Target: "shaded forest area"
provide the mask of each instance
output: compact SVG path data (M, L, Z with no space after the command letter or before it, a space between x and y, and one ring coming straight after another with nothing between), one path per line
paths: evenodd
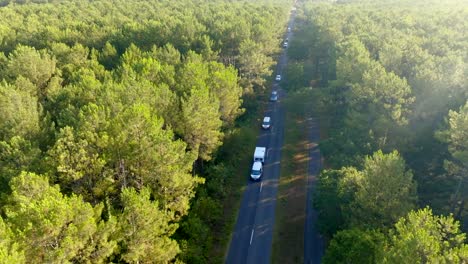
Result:
M287 78L293 90L312 84L320 112L325 137L319 145L325 160L326 169L319 176L313 205L318 211L318 226L329 242L323 263L468 263L468 247L465 233L468 229L468 43L466 38L468 30L468 6L466 1L416 1L394 0L389 1L307 1L302 9L297 36L291 43L289 54L295 61L289 66Z
M236 155L221 146L235 137L241 115L245 119L257 95L263 92L266 76L270 75L292 3L287 0L235 1L213 0L149 1L79 1L2 1L0 12L0 256L0 263L102 263L106 262L149 263L185 262L202 263L222 261L219 253L213 257L213 246L222 239L217 237L223 225L223 202L230 188L225 185L235 172L235 163L224 162Z

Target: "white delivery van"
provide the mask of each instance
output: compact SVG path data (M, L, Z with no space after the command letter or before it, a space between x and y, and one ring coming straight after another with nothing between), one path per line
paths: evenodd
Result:
M258 161L264 163L266 159L266 148L264 147L256 147L255 149L253 161L255 162Z
M252 180L257 180L261 178L263 169L263 164L259 161L255 161L252 166L251 175L250 175Z

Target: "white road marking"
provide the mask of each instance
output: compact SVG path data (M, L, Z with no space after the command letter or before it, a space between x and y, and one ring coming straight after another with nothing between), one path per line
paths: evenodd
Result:
M250 246L252 243L254 233L254 229L252 229L250 241Z
M273 148L269 148L267 151L267 159L270 155L270 152L272 149Z
M260 193L262 190L263 182L262 180L260 188Z

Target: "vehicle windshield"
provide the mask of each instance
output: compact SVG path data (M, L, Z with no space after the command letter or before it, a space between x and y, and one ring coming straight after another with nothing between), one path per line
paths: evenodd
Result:
M261 171L259 170L252 170L252 175L260 175L261 173Z

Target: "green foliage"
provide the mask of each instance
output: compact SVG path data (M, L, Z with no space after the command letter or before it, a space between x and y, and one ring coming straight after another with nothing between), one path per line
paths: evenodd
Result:
M23 171L38 169L40 168L39 164L39 160L42 154L40 150L37 146L33 146L32 142L18 136L16 136L7 141L0 141L0 191L3 193L8 191L8 184L10 180L18 175Z
M32 173L23 173L11 180L10 185L12 192L4 209L8 224L14 234L15 239L24 251L27 262L63 262L84 260L101 263L115 250L116 243L109 240L109 231L115 223L111 221L105 223L100 220L102 206L99 205L93 208L90 204L86 203L78 196L65 197L61 194L58 186L50 186L46 178Z
M170 238L177 228L177 224L173 224L169 223L170 215L159 209L158 202L154 202L150 200L150 190L145 188L138 193L134 188L127 188L122 191L122 201L124 209L122 213L118 218L119 228L122 233L121 239L122 255L122 260L131 263L145 262L166 263L173 259L180 251L179 247L176 241Z
M371 157L367 157L364 162L363 171L348 171L343 180L344 184L357 186L354 195L354 200L346 209L346 214L353 225L374 228L389 226L394 223L408 212L415 206L416 198L416 186L413 180L413 176L411 172L406 170L406 166L404 161L396 151L388 154L383 154L380 150Z
M219 63L212 62L208 65L210 78L206 81L211 91L219 100L219 107L220 117L224 125L230 127L234 125L234 122L238 116L245 111L241 107L242 102L241 98L242 94L242 87L238 83L237 71L233 66L226 67Z
M79 43L72 46L69 46L64 43L59 42L57 43L52 43L50 46L50 51L54 56L56 60L56 67L60 70L61 76L65 79L70 79L74 72L79 70L82 67L86 67L88 64L88 57L90 54L90 50ZM47 87L48 93L50 93L51 87Z
M215 239L210 233L214 226L222 220L222 207L214 200L202 194L194 203L192 208L192 212L182 224L180 232L183 236L188 238L183 245L184 249L184 252L181 257L182 260L188 263L205 263L209 262L209 251L212 247Z
M222 204L229 193L226 185L233 177L239 157L226 155L217 151L227 136L235 133L237 118L244 113L244 95L249 91L261 89L271 72L280 37L288 16L291 0L231 1L222 0L142 1L34 1L0 1L0 172L0 193L4 224L0 226L0 262L18 263L55 262L97 263L112 262L174 262L176 258L191 262L207 262L219 240L213 230L222 231ZM232 143L233 148L243 147L238 153L244 153L254 142ZM181 221L181 235L173 236ZM55 186L50 186L44 176L37 175L46 175ZM207 186L201 186L205 181L203 177L209 178Z
M395 231L391 233L389 244L385 249L384 254L384 261L381 263L465 263L468 259L468 245L464 243L467 235L460 232L459 223L454 220L452 216L434 216L431 209L425 208L417 211L410 212L407 217L401 218L395 226Z
M108 155L112 158L114 165L119 167L119 181L122 186L133 186L140 189L147 185L153 192L161 207L177 217L186 214L189 208L189 201L194 195L194 189L198 184L203 182L202 178L194 177L190 174L191 167L194 161L194 154L186 151L186 143L179 140L174 141L172 131L163 129L163 120L152 114L149 106L144 104L137 104L125 110L115 118L110 128L111 137L114 139Z
M396 151L385 155L379 150L372 156L366 158L363 165L363 169L359 170L353 167L346 167L339 170L325 170L320 173L316 191L314 195L314 206L318 211L318 226L322 233L330 237L341 229L348 227L375 228L388 228L401 217L415 207L416 197L416 186L412 178L412 173L406 170L405 162Z
M49 80L51 79L56 69L56 60L44 50L38 51L35 49L30 47L19 45L9 56L9 60L6 69L6 76L13 80L21 76L27 79L37 87L36 93L31 94L43 97L47 92L45 89Z
M322 101L329 106L324 114L329 118L330 128L326 133L328 138L321 142L321 151L333 169L361 164L364 157L380 149L387 153L396 149L404 156L418 183L418 192L421 204L430 204L439 212L456 212L457 218L464 214L458 209L466 207L464 200L459 197L464 189L456 177L447 172L456 168L448 169L456 163L444 146L434 140L434 133L448 112L458 109L465 104L468 94L466 78L461 77L466 67L466 42L460 37L466 29L466 5L455 0L442 3L435 1L395 1L350 1L337 4L310 1L305 3L300 19L304 24L297 30L308 36L299 39L298 44L306 58L299 58L297 50L293 53L305 66L308 60L335 72L336 79L324 89ZM308 78L320 79L316 72L308 72ZM447 138L444 131L438 138ZM461 203L456 206L447 205Z
M181 101L181 118L179 126L184 137L184 139L192 150L196 152L201 159L209 160L212 153L214 151L221 145L222 134L220 130L222 123L218 109L219 109L219 101L215 98L211 97L209 89L204 84L199 87L194 86L186 96Z
M14 85L10 85L5 83L0 83L0 123L2 124L0 128L0 140L8 140L15 136L31 139L38 135L39 131L39 126L40 108L38 105L37 97L29 93L29 91L24 91Z
M323 259L323 263L361 263L366 264L378 263L381 261L385 239L384 235L377 231L366 231L358 229L347 229L336 233L331 241L329 246Z
M449 111L447 123L448 126L446 130L438 131L435 136L441 141L448 144L448 151L452 157L444 161L444 165L447 175L444 179L447 180L457 181L455 191L452 195L452 209L456 214L457 217L462 218L468 216L468 209L466 206L468 202L468 192L466 189L466 185L468 177L468 102L464 106L460 107L459 111Z
M288 90L298 90L301 88L306 87L306 80L304 72L304 65L300 63L289 63L286 69L286 73L285 74L287 77L287 86Z
M355 83L359 83L365 71L371 67L372 61L369 52L361 41L357 37L351 36L339 43L338 49L340 52L337 59L336 66L337 75L340 80L345 83L347 82L352 84Z
M118 61L118 54L116 49L111 43L107 42L106 43L101 52L99 55L99 60L103 66L104 65L107 69L111 69L113 68L117 65Z
M271 57L266 56L264 52L261 51L263 45L259 44L252 40L246 40L240 44L239 49L239 54L240 74L246 87L260 86L261 87L264 85L265 81L263 77L266 76L271 75L272 71L270 69L274 62Z
M464 106L460 107L459 112L450 110L448 116L448 126L447 130L441 131L438 134L439 139L447 143L448 143L448 149L454 161L446 161L445 165L446 169L449 173L458 175L462 177L466 175L468 164L468 101Z
M451 217L433 217L431 212L406 213L420 205L430 204L436 212L446 213L453 212L456 218L466 222L466 157L467 141L466 102L468 95L466 74L467 50L466 41L461 38L466 30L467 5L456 0L439 1L391 1L306 1L299 15L300 22L297 31L303 35L291 43L289 55L304 67L305 77L314 88L321 90L324 118L328 127L321 133L327 137L319 143L329 169L319 176L314 204L319 213L319 227L328 238L335 234L324 260L333 263L466 263L466 246L456 224ZM386 231L401 217L407 215L407 220L400 220L388 241L377 246L366 239L366 232ZM351 228L372 228L368 231L340 228ZM327 84L327 87L317 87L316 83ZM384 260L376 256L384 251ZM447 125L442 121L448 112ZM314 66L309 70L305 70L311 62ZM450 237L458 237L455 243ZM416 196L416 181L419 189ZM370 252L381 252L376 255Z
M406 81L401 79L396 75L392 73L386 73L383 67L376 65L376 67L367 70L361 75L362 81L360 84L352 86L351 91L350 105L352 108L354 104L360 104L356 108L360 107L362 105L375 105L375 107L364 108L362 111L373 110L375 114L379 114L390 121L394 121L398 124L403 124L407 122L406 118L408 110L408 106L413 100L409 95L411 91ZM373 119L377 119L380 117L370 117ZM374 126L380 129L382 126ZM379 123L379 125L383 125L385 124Z
M10 229L5 223L1 217L0 218L0 264L18 263L18 264L22 263L26 263L25 261L24 252L19 250L18 245L14 240L14 235Z
M329 170L324 170L319 175L316 189L314 193L313 205L317 210L319 216L317 222L320 233L331 237L339 230L343 228L344 223L344 219L341 208L343 205L349 203L350 201L345 201L344 198L351 198L346 196L346 190L340 190L339 184L344 178L345 171ZM339 191L344 191L344 193Z
M107 194L112 193L111 188L113 181L111 176L112 170L105 168L106 162L99 154L99 149L96 149L94 145L85 138L83 139L75 138L74 130L70 127L66 127L60 131L54 147L49 150L49 159L50 165L56 169L57 180L64 187L78 194L82 195L91 201L99 201ZM89 135L98 136L88 131ZM104 142L99 142L103 148Z

